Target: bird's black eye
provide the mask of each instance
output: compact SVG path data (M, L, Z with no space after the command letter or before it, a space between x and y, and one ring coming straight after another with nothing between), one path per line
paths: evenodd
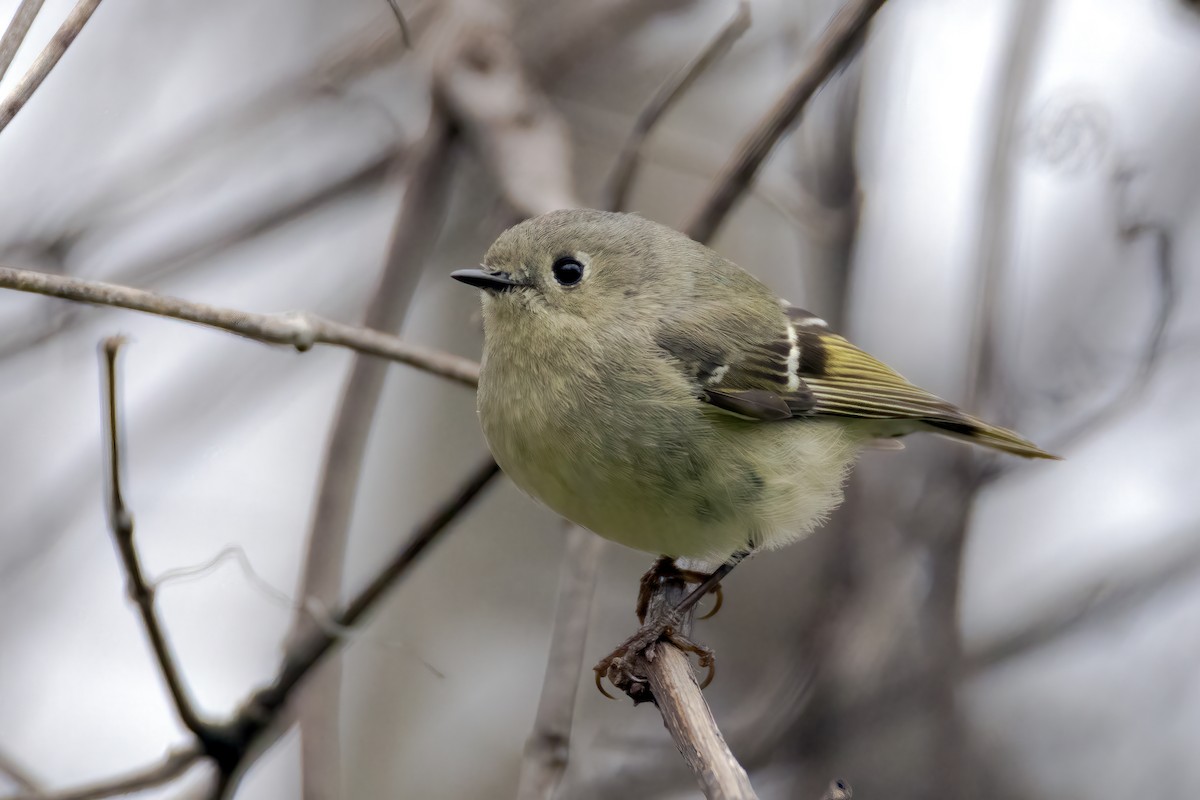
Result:
M578 284L582 279L584 272L584 267L579 261L571 257L563 257L556 260L552 266L552 273L555 279L560 285L569 287Z

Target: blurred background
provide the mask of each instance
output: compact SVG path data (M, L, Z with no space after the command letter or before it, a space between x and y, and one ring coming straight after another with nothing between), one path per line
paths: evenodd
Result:
M1058 464L986 458L941 439L910 440L904 452L867 452L832 523L804 542L747 562L726 581L724 609L696 631L718 654L718 676L706 694L724 734L763 798L817 798L833 776L847 780L860 798L1200 798L1200 464L1200 283L1200 8L1182 0L890 0L875 18L861 52L822 89L711 244L921 385L1065 456ZM387 1L106 0L35 96L0 136L0 264L125 284L260 313L301 309L360 324L388 263L386 324L410 340L478 359L481 336L477 294L448 279L449 270L476 264L500 229L543 204L602 205L615 156L654 89L696 55L736 10L732 0L430 0L402 3L410 48ZM131 603L105 521L97 341L124 333L125 490L167 631L199 709L220 719L274 674L301 601L318 488L352 353L327 347L300 354L169 320L1 291L0 316L0 797L21 792L21 777L51 792L131 772L186 742ZM563 522L499 478L403 580L312 686L319 713L302 741L293 726L244 776L237 798L513 797L541 691L566 541ZM352 594L485 453L470 390L400 365L388 365L369 428L343 549L315 559L325 607ZM681 228L739 142L788 84L840 2L751 0L752 26L653 129L626 208ZM606 700L593 690L590 666L633 630L637 580L653 557L603 544L561 798L686 798L699 794L654 708ZM488 29L479 59L525 79L478 95L450 90L479 113L450 141L429 89L461 29ZM545 164L490 145L482 125L507 104L568 149L542 148ZM11 91L73 5L47 0L0 88ZM429 217L420 243L392 252L405 194ZM209 777L200 766L145 797L202 797ZM573 196L555 191L554 158L569 166ZM0 0L1 24L19 5Z

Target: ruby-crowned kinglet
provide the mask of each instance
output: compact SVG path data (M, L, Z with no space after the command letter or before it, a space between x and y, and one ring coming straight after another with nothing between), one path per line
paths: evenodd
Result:
M634 215L567 209L528 220L504 232L486 253L483 269L456 270L452 277L482 289L485 342L477 399L482 428L497 462L518 486L565 517L609 539L652 553L722 562L737 552L782 546L813 530L841 500L843 482L856 453L869 442L926 430L1030 458L1054 458L1013 432L988 424L908 382L901 375L832 332L821 318L782 301L759 281L712 250L671 229Z

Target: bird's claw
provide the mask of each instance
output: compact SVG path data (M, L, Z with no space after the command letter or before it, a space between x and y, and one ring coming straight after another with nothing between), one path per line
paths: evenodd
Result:
M652 700L647 679L634 673L633 664L638 657L648 657L647 651L659 642L667 642L684 652L697 655L698 666L707 670L706 678L700 683L700 688L706 688L715 676L715 655L712 649L677 632L680 621L678 612L671 611L665 614L656 622L646 625L598 663L594 668L596 686L600 693L612 700L616 698L604 688L603 682L606 678L613 686L629 696L637 703Z

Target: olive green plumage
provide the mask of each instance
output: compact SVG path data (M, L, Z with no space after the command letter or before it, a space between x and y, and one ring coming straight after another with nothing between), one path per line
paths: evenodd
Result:
M483 290L485 346L478 401L483 430L500 465L520 487L570 519L612 540L655 553L721 561L740 549L779 546L810 531L840 502L842 482L858 450L871 440L927 430L1026 457L1054 458L1013 432L983 422L918 387L829 329L817 316L787 304L741 268L680 233L637 216L571 209L528 220L503 233L486 254L483 270L462 270L454 276Z

